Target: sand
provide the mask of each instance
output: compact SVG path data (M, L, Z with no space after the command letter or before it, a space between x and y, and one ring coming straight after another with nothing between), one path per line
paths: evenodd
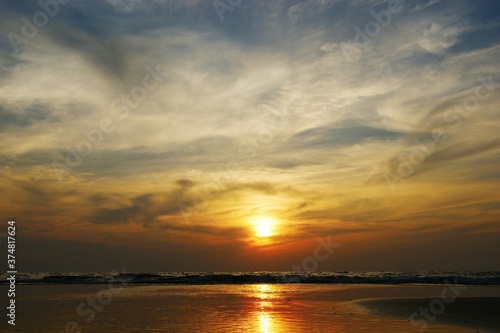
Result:
M496 297L479 298L471 297L463 297L455 299L452 303L442 306L434 301L437 298L419 298L385 299L361 301L357 303L371 310L371 314L393 317L399 317L409 319L413 313L414 320L410 322L411 328L407 331L418 331L425 328L429 323L433 323L469 327L475 331L479 331L500 332L500 317L499 313L500 305L500 298ZM426 314L420 313L419 309L430 309ZM435 315L431 310L431 303L434 308Z
M7 332L264 332L418 332L418 328L408 321L407 315L441 294L444 286L388 286L366 285L219 285L197 286L128 285L123 290L110 294L109 285L19 285L17 324L15 328L6 325L6 320L0 323L0 331ZM452 314L461 309L460 318L467 313L460 298L448 305L438 321L429 322L425 332L475 332L496 324L492 319L499 309L492 296L500 297L500 287L470 287L461 294L465 297L476 297L466 300L475 302L474 307L482 306L494 310L482 313L483 317L474 317L470 323L457 320ZM106 304L99 304L98 297ZM368 298L367 303L358 302Z

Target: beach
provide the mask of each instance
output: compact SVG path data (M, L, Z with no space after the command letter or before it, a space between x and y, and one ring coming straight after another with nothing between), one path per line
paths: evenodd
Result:
M339 285L283 284L220 285L136 285L84 284L70 285L55 284L51 285L18 285L16 326L7 325L5 320L1 323L2 331L11 332L400 332L418 332L423 327L407 320L409 316L434 300L440 298L447 286L443 285ZM500 286L468 286L460 290L461 296L446 304L445 310L432 321L427 322L425 332L496 332L500 295ZM468 310L474 308L475 312Z
M425 330L430 322L447 325L459 325L463 327L469 328L475 331L500 332L500 318L498 315L498 311L500 304L500 298L496 297L484 297L480 298L470 297L457 298L454 302L445 306L441 314L440 308L436 306L436 312L440 315L435 315L432 313L419 312L421 308L424 312L434 300L433 298L416 298L388 299L364 301L360 301L359 304L369 309L374 314L378 314L383 316L409 318L413 315L417 319L410 323L412 327L410 331L416 331Z

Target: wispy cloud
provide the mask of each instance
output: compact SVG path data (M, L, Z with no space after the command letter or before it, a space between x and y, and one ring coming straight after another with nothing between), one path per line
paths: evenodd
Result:
M31 18L41 8L36 1L0 3L0 27L4 37L0 41L0 189L9 196L0 206L2 218L19 218L30 238L42 233L48 239L89 241L116 246L141 233L154 247L192 251L210 243L221 260L234 260L254 245L251 218L258 215L275 219L279 232L265 248L278 247L324 235L337 234L362 249L362 240L383 242L388 231L396 243L398 232L414 245L441 235L475 233L478 242L483 231L499 232L493 221L498 194L499 94L499 4L468 1L404 1L402 9L383 26L374 14L387 10L388 1L296 1L278 0L238 5L221 22L210 1L113 1L68 3L15 54L7 33L22 34L23 17ZM64 162L69 146L72 150L89 139L82 133L97 127L103 118L110 118L117 127L60 183L51 166L52 161ZM446 139L392 192L384 175L395 172L422 140L430 139L437 128L445 131ZM159 66L169 74L124 120L113 103L142 82L147 66ZM485 79L491 84L481 93L490 93L468 117L457 118L454 107L468 98ZM370 22L380 28L362 47L356 41L358 30L364 33ZM186 225L181 206L196 210ZM358 47L355 57L346 60L345 47ZM103 235L91 236L96 227Z

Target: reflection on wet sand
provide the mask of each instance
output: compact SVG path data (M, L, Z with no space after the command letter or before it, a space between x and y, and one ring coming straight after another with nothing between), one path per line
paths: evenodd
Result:
M272 303L268 300L273 296L269 293L273 289L273 285L256 285L258 293L257 296L260 299L256 302L258 309L258 321L256 321L258 324L258 328L259 332L266 333L272 332L277 329L275 315L271 313L269 308L272 307Z
M19 299L19 313L24 322L14 332L62 332L67 322L76 322L81 328L81 332L141 332L150 331L173 332L254 332L264 333L287 332L366 332L383 331L387 333L399 333L403 331L415 331L406 318L391 318L364 313L356 310L348 300L366 298L413 297L424 294L430 297L438 295L442 288L438 286L391 286L333 285L226 285L168 286L149 285L127 287L108 304L104 311L97 313L94 320L90 323L85 322L86 317L79 316L75 309L87 297L94 295L100 286L23 286ZM470 330L457 327L442 326L429 323L428 330L434 332L470 332ZM477 288L469 288L471 295L482 296ZM489 295L496 290L498 295L500 289L487 289Z
M248 286L245 295L247 300L246 305L246 310L249 315L249 322L254 324L251 327L251 331L255 332L266 333L292 331L300 332L305 331L310 324L307 319L309 312L314 312L316 309L303 306L300 303L294 302L293 295L296 293L295 286L288 286L267 284Z

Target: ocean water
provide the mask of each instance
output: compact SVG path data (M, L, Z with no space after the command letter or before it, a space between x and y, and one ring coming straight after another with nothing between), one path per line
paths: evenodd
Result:
M140 284L178 284L199 285L222 284L288 284L292 283L305 284L439 284L450 283L470 285L500 285L500 271L475 272L469 271L427 271L405 272L390 271L366 272L272 272L266 271L254 272L127 272L122 268L119 273L116 269L109 272L83 272L49 273L21 272L16 275L16 282L23 284L89 284L108 283L117 280ZM0 279L0 284L7 284L7 274L1 274Z

